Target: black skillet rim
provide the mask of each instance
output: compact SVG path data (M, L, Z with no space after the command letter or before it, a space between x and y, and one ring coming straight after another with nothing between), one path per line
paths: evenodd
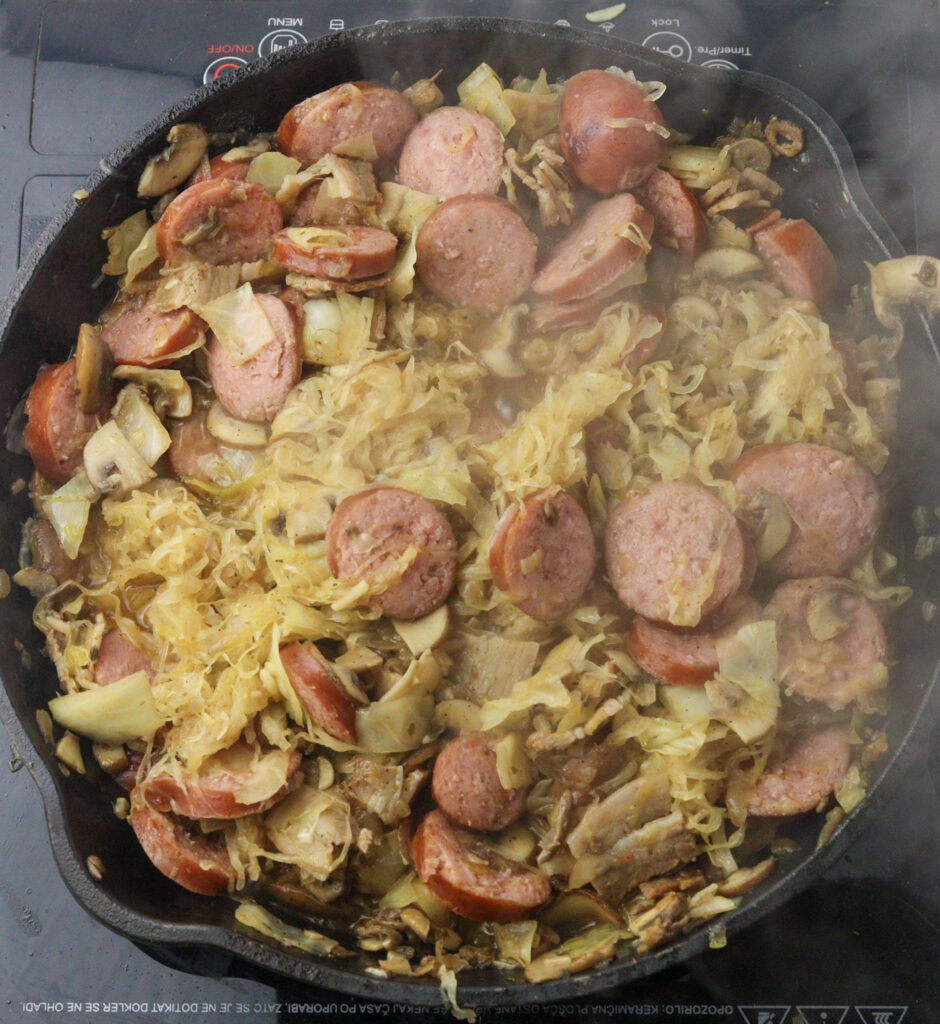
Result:
M520 21L485 18L431 18L389 23L334 34L261 60L233 74L224 85L203 86L149 122L107 156L84 186L90 194L114 177L133 178L132 172L119 169L161 149L167 128L206 101L243 82L255 80L277 66L402 33L495 32L584 45L610 54L611 64L631 60L652 63L676 75L689 75L743 85L767 94L800 114L824 142L853 216L886 257L901 255L903 250L864 192L848 145L835 123L815 102L791 86L757 73L692 67L630 43L580 30ZM159 945L209 946L235 954L256 965L299 980L374 999L424 1005L440 1005L442 998L437 980L426 980L419 984L338 969L338 962L288 953L246 933L213 924L170 923L155 920L121 905L93 882L69 837L52 751L37 749L16 713L4 686L0 691L0 715L40 790L55 858L65 883L81 905L107 926L132 939ZM640 978L707 950L709 929L701 928L660 951L636 960L618 960L578 975L532 986L501 975L494 983L474 983L473 974L461 975L458 998L462 1005L484 1006L539 1003L603 992L618 984ZM717 920L729 935L737 932L809 884L842 854L869 818L874 817L875 799L889 775L896 777L911 746L910 741L937 681L936 670L907 728L881 766L865 802L848 816L828 844L774 881L740 909ZM82 204L73 200L48 224L17 274L9 294L0 307L0 337L5 331L34 276L40 273L47 250ZM923 318L920 323L935 354L937 348Z

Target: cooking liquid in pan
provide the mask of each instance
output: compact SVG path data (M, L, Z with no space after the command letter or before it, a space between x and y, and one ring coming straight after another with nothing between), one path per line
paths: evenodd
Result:
M532 15L531 4L440 4L431 10L411 4L358 4L342 17L321 4L266 4L63 3L45 8L33 84L33 52L39 28L32 5L8 3L9 58L6 62L13 102L3 115L3 168L16 186L4 203L0 272L5 286L16 266L15 237L23 256L44 220L80 183L97 158L138 124L237 58L249 61L300 34L310 39L344 23L344 27L419 14ZM937 741L931 752L919 751L896 796L878 808L877 839L867 834L821 884L733 939L730 946L604 1000L606 1005L708 1004L803 1008L806 1021L821 1020L819 1007L853 1006L889 1008L898 1021L897 1007L937 1006L937 990L929 965L940 938L930 920L940 918L940 895L930 853L937 849ZM760 5L755 10L723 4L719 13L705 5L635 6L612 21L609 31L698 64L723 60L783 77L812 94L846 129L874 202L909 250L937 254L940 224L923 178L935 164L921 129L927 100L917 89L928 48L924 29L938 33L936 12L904 13L920 36L916 41L866 3ZM238 976L251 970L214 951L178 955L156 950L160 959L193 974L236 975L213 980L182 976L130 951L127 943L91 922L63 890L50 858L36 794L25 774L2 777L9 827L0 887L8 911L2 919L4 952L23 961L7 997L14 1000L148 1001L150 1006L172 986L176 1005L201 1001L250 1005L253 1020L303 1019L263 1008L265 1003L317 1003L309 988L265 976L244 983ZM539 4L539 20L564 19L585 28L584 14L600 4ZM813 952L825 944L852 971L824 971ZM896 852L884 850L885 836L905 835ZM780 1024L790 1018L778 1009L775 1016L740 1016ZM55 102L65 89L77 99L71 106ZM182 1009L161 1019L195 1019ZM30 87L34 103L31 123L26 116ZM322 1004L344 1000L317 992Z

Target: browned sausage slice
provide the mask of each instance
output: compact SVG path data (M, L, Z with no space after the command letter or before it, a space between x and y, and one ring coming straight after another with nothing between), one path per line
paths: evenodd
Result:
M785 581L773 594L766 611L776 620L780 680L785 691L839 710L855 700L861 700L881 687L887 679L885 631L872 604L846 580L832 576Z
M399 158L398 181L412 189L444 199L467 194L495 194L501 184L503 163L503 138L493 122L487 117L473 110L457 107L440 107L429 114L412 130L406 139Z
M81 464L84 445L100 424L97 415L82 413L78 405L76 377L76 362L74 358L66 362L48 366L41 370L31 388L25 404L28 421L24 430L24 444L36 468L45 479L56 485L66 483Z
M750 584L756 566L753 554L732 513L724 504L699 485L678 481L654 483L645 494L624 500L614 509L607 523L605 540L607 573L621 603L649 620L674 626L693 627Z
M102 326L102 338L108 346L117 365L132 365L158 368L169 365L181 353L199 343L206 329L204 321L188 308L166 311L155 310L150 299L145 299L142 303L126 307Z
M566 83L559 112L562 153L578 181L596 192L609 194L636 187L655 169L665 152L666 141L660 131L663 125L662 113L640 86L612 73L599 70L588 70L575 75Z
M219 340L213 336L206 348L206 362L209 379L220 402L231 415L243 420L258 422L273 420L283 405L288 395L300 379L302 372L302 353L294 316L286 304L275 296L261 293L255 296L273 328L275 338L244 363L236 364Z
M218 896L233 888L237 877L226 851L207 838L197 833L187 824L148 806L140 800L134 800L128 820L145 854L161 873L187 890L206 896Z
M250 477L255 468L257 456L254 452L225 445L209 434L206 428L206 408L198 407L187 419L175 421L170 429L170 445L167 456L172 472L183 483L204 483L219 487L229 487Z
M327 227L289 228L274 236L274 258L281 266L298 273L344 281L359 280L384 274L394 266L398 239L393 233L376 228L352 225Z
M119 629L112 627L103 636L95 663L94 676L96 684L103 687L139 671L144 671L152 679L154 672L154 667L150 659L125 637Z
M835 259L826 243L814 228L804 219L779 218L768 226L754 232L753 237L757 253L763 261L773 279L786 294L794 298L810 300L820 307L830 298L835 288L837 275Z
M750 598L745 598L721 616L721 620L689 632L681 632L656 625L641 617L636 617L626 638L626 646L632 658L645 671L660 681L668 684L691 685L703 684L714 677L719 668L716 640L736 635L739 629L758 620L761 610L758 602Z
M394 159L398 154L407 135L418 121L417 112L408 100L395 90L364 80L342 84L310 97L293 107L282 120L277 132L277 145L280 150L307 165L353 140L369 136L379 160Z
M830 729L797 738L782 755L771 759L762 775L758 779L748 804L748 813L759 816L778 817L797 815L811 811L832 794L837 783L842 779L849 767L851 748L843 733L837 729Z
M390 581L373 599L388 617L408 620L421 618L446 602L455 580L457 557L456 539L445 515L423 496L400 488L376 487L347 497L337 506L326 531L326 550L329 567L335 577L366 581L380 586L384 580ZM395 564L410 548L417 549L417 554L399 579L394 579Z
M506 922L524 918L549 898L551 890L548 880L536 870L522 863L510 860L492 851L470 833L455 828L441 811L435 809L425 817L411 841L411 853L418 875L440 902L459 915L472 920Z
M790 520L789 534L780 534L784 546L766 560L766 568L782 576L803 577L828 574L841 575L871 546L880 523L881 500L873 475L852 457L827 446L799 443L761 445L747 451L731 468L729 476L736 488L739 514L759 537L765 532L772 516Z
M272 236L281 229L283 221L280 206L262 185L223 178L196 183L184 190L169 205L158 222L156 241L159 254L171 266L195 260L215 265L256 261L266 257Z
M435 762L432 778L432 793L435 801L448 817L460 825L482 831L500 831L520 818L524 810L528 787L523 786L508 790L503 787L497 769L495 749L496 737L487 733L478 732L463 735L449 741L440 752Z
M539 296L559 303L586 298L606 288L632 268L646 254L655 219L628 192L594 204L587 213L550 252L548 258L532 281L532 290Z
M152 807L163 812L170 812L194 819L210 818L231 819L267 810L290 792L301 779L299 774L300 756L296 751L270 750L260 755L245 742L238 743L206 759L196 772L153 769L138 786L139 795ZM279 778L282 773L287 781L268 797L244 802L239 797L240 793L271 776Z
M444 202L430 215L420 229L416 244L416 270L424 285L434 294L449 303L485 312L495 312L517 300L524 294L532 280L536 262L537 240L519 213L505 201L495 196L474 195L455 197Z
M703 251L707 244L708 232L705 217L696 198L683 183L667 171L656 167L643 184L634 189L635 198L655 217L653 237L683 257L691 259Z
M509 594L516 605L527 614L541 621L549 621L563 617L577 607L592 578L596 562L596 548L590 521L578 502L564 491L549 488L511 505L498 524L490 549L489 562L495 585Z
M280 648L280 658L291 685L307 712L327 733L344 742L354 745L357 741L356 722L356 703L342 684L334 669L313 644L296 642Z

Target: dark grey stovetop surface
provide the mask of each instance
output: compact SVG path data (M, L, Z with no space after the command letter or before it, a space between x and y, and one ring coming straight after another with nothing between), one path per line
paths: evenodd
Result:
M230 0L0 0L0 293L46 221L120 139L194 87L291 42L386 19L464 14L514 17L591 28L584 14L608 6L607 0ZM606 998L510 1013L514 1021L568 1015L593 1021L744 1020L760 1024L847 1024L937 1024L940 1014L940 719L936 708L922 728L906 773L888 793L876 820L824 880L718 950ZM850 140L866 189L907 250L940 256L940 98L940 13L932 0L639 0L597 30L655 47L696 64L724 62L780 77L808 93L834 117ZM38 791L0 730L0 1021L71 1024L242 1021L257 1023L378 1017L414 1021L439 1016L430 1011L370 1005L261 974L212 951L142 950L91 920L63 887L50 853ZM501 1016L493 1010L480 1013L484 1024Z

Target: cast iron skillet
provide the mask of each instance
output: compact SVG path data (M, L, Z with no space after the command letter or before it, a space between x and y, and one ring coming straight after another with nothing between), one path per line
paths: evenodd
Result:
M758 75L692 67L622 41L575 30L498 20L448 19L383 25L336 35L278 54L235 75L224 87L203 88L166 111L106 158L86 185L90 197L61 211L31 252L0 312L0 419L16 437L16 410L42 363L66 359L81 321L93 321L109 296L98 282L103 250L98 234L139 208L134 185L147 157L160 150L170 125L194 119L213 131L271 131L291 105L331 85L358 78L388 82L398 69L407 83L444 69L440 83L449 98L464 75L485 58L507 81L520 72L533 77L544 66L554 79L591 67L631 67L641 80L662 79L669 86L661 105L668 123L709 142L736 116L790 119L805 129L805 153L777 172L786 190L785 213L810 218L842 260L843 285L866 280L862 263L902 254L899 246L862 191L847 144L832 120L806 97L786 85ZM31 599L15 587L0 622L0 708L4 722L42 792L54 854L66 883L81 904L108 926L146 944L216 947L296 979L365 997L429 1005L442 1001L437 980L381 979L368 974L359 959L329 961L283 949L238 929L233 920L234 901L194 896L164 879L147 861L128 827L111 813L116 788L87 756L88 775L64 777L36 727L35 713L56 693L56 678L31 621ZM940 646L938 630L927 637L919 613L921 599L931 595L928 563L906 558L904 567L916 596L890 624L898 662L892 676L893 703L888 725L892 753L880 763L870 798L847 819L823 851L812 852L821 820L798 821L791 831L800 847L764 885L748 894L740 909L720 922L732 934L807 885L838 857L867 820L876 819L885 775L896 763L929 698ZM909 512L915 505L940 506L935 470L940 458L938 349L924 323L915 321L908 331L902 365L901 449L891 494L894 551L911 552L914 539ZM475 971L460 974L460 1002L479 1006L517 1004L563 999L611 988L705 951L710 935L703 928L651 956L621 959L579 975L536 986L503 972ZM0 563L11 575L17 568L20 526L29 514L28 498L22 492L0 502ZM30 466L23 454L0 452L0 493L10 495L14 480L28 477ZM87 872L86 858L99 855L106 871L97 883Z

